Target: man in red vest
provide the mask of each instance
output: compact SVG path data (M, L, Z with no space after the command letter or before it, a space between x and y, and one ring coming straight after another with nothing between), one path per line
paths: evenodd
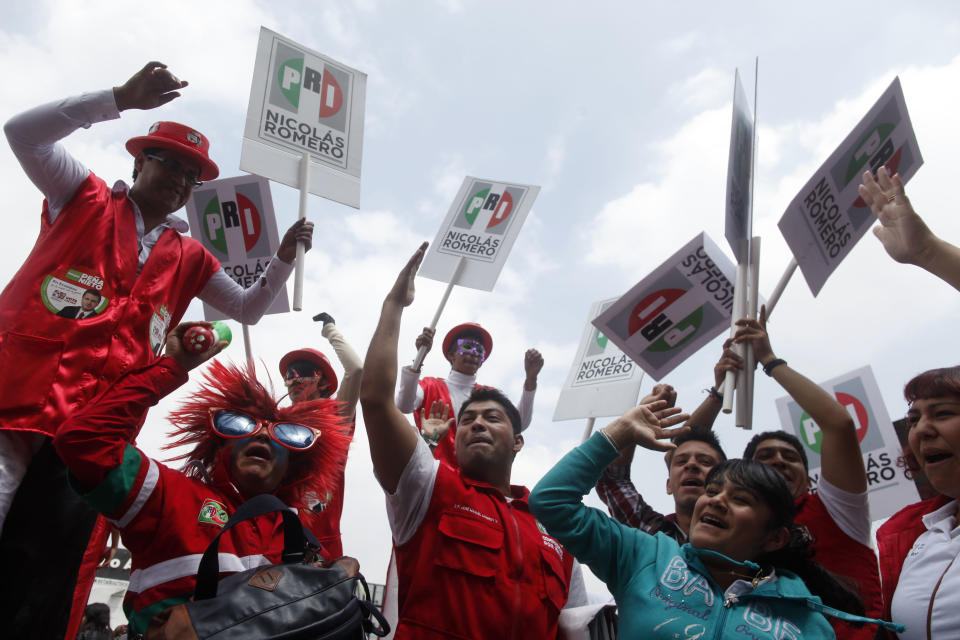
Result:
M455 465L454 446L454 432L442 428L435 432L423 432L421 412L431 413L434 406L446 408L447 419L453 419L458 414L461 404L472 392L482 386L476 382L476 373L492 352L493 344L491 335L479 323L467 322L458 325L449 330L444 338L442 346L444 355L451 365L451 370L445 379L432 377L420 378L420 369L415 370L410 366L404 367L400 374L400 383L396 398L397 407L404 413L412 413L415 424L433 450L435 457ZM539 351L531 348L527 350L524 357L525 381L518 406L521 418L521 430L525 430L531 422L538 375L544 364L543 358ZM434 330L426 327L414 343L418 350L425 345L428 351L432 347Z
M560 610L567 604L574 559L555 540L544 532L527 508L528 489L510 484L513 459L523 446L518 410L498 390L486 388L475 391L460 407L455 442L456 467L434 458L426 444L395 405L398 336L403 308L413 303L414 277L427 247L425 242L407 263L384 302L381 317L366 356L360 397L375 473L387 496L387 508L397 554L399 619L395 640L428 637L487 638L507 637L549 639L557 637Z
M209 157L209 141L195 129L175 122L156 122L146 135L129 139L125 146L134 158L132 186L119 181L111 187L69 154L58 141L77 129L115 118L125 109L152 109L175 99L186 85L158 62L150 62L121 86L46 104L15 116L3 126L12 149L28 176L45 196L38 239L30 255L0 295L0 528L0 560L10 575L34 576L36 581L0 586L0 615L8 611L6 633L19 637L21 627L44 637L64 636L60 603L68 608L76 585L75 621L79 621L93 577L98 551L86 552L97 514L80 501L69 486L65 469L49 442L62 422L125 375L157 360L169 327L176 325L196 296L247 325L258 321L290 274L298 240L309 246L313 225L298 222L288 232L259 282L245 290L224 273L216 259L197 242L181 234L189 227L172 213L184 206L195 186L218 176L218 167ZM65 307L82 305L84 291L93 289L101 296L95 316L67 318L58 315ZM102 543L108 530L101 519L93 540Z
M279 366L288 389L290 399L295 404L330 397L335 393L340 405L340 413L348 423L344 434L352 441L356 420L356 409L363 370L362 360L339 331L332 316L326 312L316 315L313 320L323 322L322 334L330 343L344 369L344 378L340 384L329 359L320 351L310 348L303 348L289 352L281 360ZM343 507L345 470L348 448L343 448L342 459L336 462L336 472L325 474L329 481L313 495L308 496L310 511L302 511L301 518L321 543L323 556L330 561L343 556L340 523Z
M747 445L742 458L770 464L784 476L796 500L797 510L796 523L805 527L813 537L814 560L845 582L862 599L867 616L877 618L883 613L877 557L870 545L871 523L867 493L867 479L855 423L845 408L829 393L776 357L770 345L763 311L759 320L741 319L735 342L752 344L756 360L767 374L775 379L820 429L821 472L816 493L811 492L807 457L799 438L783 431L764 432L756 435ZM872 639L876 630L868 625L858 628L841 621L830 621L839 638L861 640Z

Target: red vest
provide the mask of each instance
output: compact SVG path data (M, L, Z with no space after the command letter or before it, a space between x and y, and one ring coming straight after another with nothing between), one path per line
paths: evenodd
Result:
M343 555L340 525L342 515L344 494L346 451L344 451L344 464L339 466L339 471L333 485L325 490L325 494L319 497L319 505L308 511L303 509L299 512L303 522L317 538L322 546L322 555L328 560L336 560ZM355 428L356 421L355 414L349 425L349 431L352 439Z
M822 565L829 571L842 579L862 599L867 617L880 618L882 611L882 602L877 557L872 549L849 537L835 522L820 499L816 494L809 493L796 500L797 514L795 522L806 527L814 538L814 561ZM876 633L876 626L864 625L859 628L839 620L827 617L839 638L857 640L872 640Z
M51 225L44 205L40 234L30 255L0 295L0 385L5 390L0 399L0 428L28 430L54 435L64 417L93 398L126 372L146 365L157 359L153 347L165 338L166 330L177 324L189 304L219 267L218 261L197 242L170 229L164 230L139 275L137 234L134 213L125 193L115 193L101 180L91 173ZM58 309L75 303L77 293L90 288L99 290L107 305L95 316L82 320L56 316Z
M922 517L942 507L953 499L947 496L937 496L930 499L909 505L889 518L877 531L876 535L882 579L884 606L884 618L890 620L892 599L899 579L903 563L917 538L928 529L922 522Z
M448 409L448 418L456 419L453 409L453 403L446 382L439 378L428 377L420 379L419 383L423 392L423 403L413 413L415 423L418 429L422 431L420 409L429 411L434 401L441 401ZM456 468L458 467L455 450L455 439L456 423L452 426L434 449L433 453L435 458ZM473 390L482 389L483 385L475 384Z
M528 491L523 487L512 487L515 498L508 503L500 492L489 485L462 477L459 470L440 462L428 512L413 538L397 548L399 620L394 640L447 638L508 640L551 639L557 638L559 612L566 603L573 559L554 538L545 533L527 508Z

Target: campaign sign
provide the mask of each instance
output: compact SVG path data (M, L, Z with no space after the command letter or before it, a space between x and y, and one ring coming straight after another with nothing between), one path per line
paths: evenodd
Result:
M197 240L220 261L223 271L244 288L254 285L267 268L279 245L279 237L268 180L258 176L241 176L232 178L207 182L194 190L186 206L192 235ZM265 313L283 313L289 311L288 298L284 287ZM204 303L204 316L207 321L224 320L228 316Z
M617 299L610 299L592 304L577 353L555 408L553 421L619 415L636 405L643 376L642 370L610 340L592 325L591 321L612 305Z
M726 194L725 236L738 263L747 263L749 256L749 247L752 234L751 212L754 132L753 116L739 76L739 72L735 71L733 107Z
M360 201L360 182L365 101L366 74L337 62L261 26L241 153L240 168L296 188L300 187L299 168L303 152L309 153L310 162L309 192L357 208Z
M658 381L714 337L729 329L734 297L734 266L722 251L705 233L701 233L630 290L593 321L593 325L625 352L649 375Z
M856 426L867 477L870 500L871 519L876 520L888 517L906 505L917 501L919 497L912 478L896 463L902 450L870 366L866 366L820 384L823 389L834 396L847 410ZM821 451L822 433L820 428L800 406L788 396L777 399L776 404L784 430L795 434L803 444L808 458L811 487L815 489L821 474Z
M467 176L423 261L419 275L444 282L450 281L460 257L466 258L465 266L456 284L486 291L492 291L512 247L539 191L539 186L501 182Z
M914 175L923 162L906 106L899 78L895 78L883 95L789 204L778 225L797 262L814 296L818 294L829 276L877 219L859 195L858 189L863 173L868 170L874 174L882 166L886 166L891 174L899 172L904 184Z

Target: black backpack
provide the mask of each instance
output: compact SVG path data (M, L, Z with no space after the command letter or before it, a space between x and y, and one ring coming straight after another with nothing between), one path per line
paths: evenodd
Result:
M191 601L168 609L152 619L143 638L167 638L233 640L262 639L363 640L370 632L381 638L389 632L389 624L369 599L369 590L363 576L351 568L352 562L338 562L325 568L303 563L307 539L316 544L313 535L304 529L297 515L273 495L265 494L251 499L239 507L204 553L198 569L194 597ZM284 549L281 564L263 566L226 577L219 581L218 546L220 536L238 523L274 511L282 513L284 524Z

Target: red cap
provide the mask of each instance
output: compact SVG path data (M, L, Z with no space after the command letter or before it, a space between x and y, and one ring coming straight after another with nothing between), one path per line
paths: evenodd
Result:
M331 397L338 387L338 379L335 372L326 356L317 350L309 348L300 349L292 351L283 356L279 365L281 375L285 377L288 366L293 362L299 360L304 360L315 364L322 372L329 386L329 392Z
M200 167L200 180L212 180L218 178L219 170L217 166L209 157L209 141L203 134L185 125L169 121L159 121L150 126L147 136L140 136L129 139L126 143L126 149L135 156L146 148L161 148L173 151L194 160Z
M480 335L485 351L484 361L489 357L492 350L492 337L486 330L477 323L467 322L458 325L452 328L445 336L443 342L443 352L445 357L449 360L448 354L453 341L460 335L466 333L472 333Z

